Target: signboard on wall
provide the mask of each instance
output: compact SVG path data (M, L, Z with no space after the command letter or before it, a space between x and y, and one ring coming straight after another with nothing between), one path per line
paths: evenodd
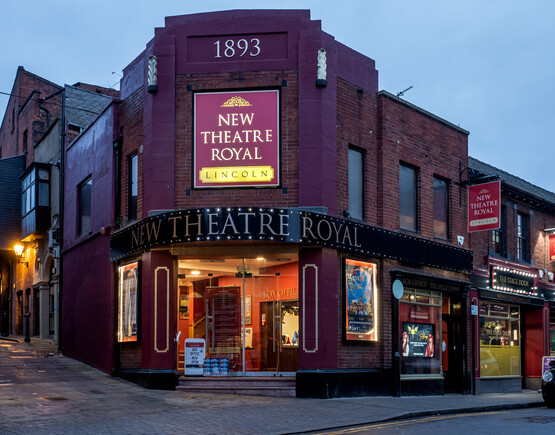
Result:
M279 185L279 137L279 93L276 89L265 91L253 91L196 93L194 99L194 188L245 187L270 187Z
M534 283L534 274L520 270L505 268L507 267L492 266L492 288L495 290L527 295L536 295L536 289Z
M501 181L494 181L496 182L485 183L477 185L472 185L468 187L468 232L499 229L501 222Z
M378 328L377 315L376 264L346 259L345 273L346 291L345 304L346 314L345 318L346 340L365 341L378 341L377 328Z
M401 349L403 357L418 357L433 358L435 351L434 347L435 333L435 328L433 324L413 323L403 322L402 337L402 345Z
M131 342L138 341L138 302L139 280L139 261L119 267L118 277L119 279L118 298L118 342Z
M549 261L555 261L555 234L550 234L549 237Z

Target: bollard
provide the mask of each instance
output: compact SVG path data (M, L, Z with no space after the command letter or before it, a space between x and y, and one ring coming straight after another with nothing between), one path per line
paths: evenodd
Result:
M30 313L26 313L25 315L24 313L25 321L25 335L24 342L30 342L30 335L29 328L30 330L29 323Z

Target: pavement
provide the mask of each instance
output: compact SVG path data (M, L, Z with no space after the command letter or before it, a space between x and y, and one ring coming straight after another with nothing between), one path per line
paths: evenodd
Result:
M525 390L517 394L459 395L405 397L371 397L328 399L304 399L173 391L149 390L102 372L58 353L56 343L31 337L31 343L25 343L22 337L0 337L0 434L171 434L175 433L194 434L283 434L306 433L380 422L436 415L503 410L544 406L541 395L536 391Z

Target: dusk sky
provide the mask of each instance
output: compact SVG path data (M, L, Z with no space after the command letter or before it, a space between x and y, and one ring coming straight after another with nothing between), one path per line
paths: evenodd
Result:
M549 153L555 150L554 118L555 80L555 2L551 0L481 0L447 1L415 0L273 1L209 1L163 0L155 2L139 0L53 0L2 1L0 8L0 39L3 43L0 65L0 112L3 117L18 66L61 85L82 82L117 88L122 69L138 55L153 36L155 27L162 27L166 16L234 9L296 9L310 9L312 19L322 20L322 29L338 41L375 60L379 75L379 89L395 94L414 86L401 98L469 131L469 155L513 174L547 190L555 191L555 171Z

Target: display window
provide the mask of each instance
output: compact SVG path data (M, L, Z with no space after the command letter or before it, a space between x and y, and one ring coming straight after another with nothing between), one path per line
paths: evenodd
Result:
M209 370L214 369L214 365L220 366L214 374L232 375L297 372L298 364L299 330L298 257L297 252L278 252L268 252L249 256L245 253L228 254L224 257L207 254L210 258L189 258L182 256L178 258L179 270L178 277L179 293L178 306L179 312L178 327L181 332L180 353L184 347L181 343L186 338L199 338L205 340L205 358L212 366ZM225 361L225 374L220 372Z
M480 378L495 377L513 377L521 375L520 338L520 311L518 306L499 303L482 301L480 305Z
M134 342L138 341L138 309L139 275L139 267L140 263L138 261L119 267L118 318L118 342Z
M442 294L434 292L405 288L403 296L400 301L399 310L400 349L401 365L401 376L405 378L423 376L442 375L440 340L442 336L441 320L442 306Z

